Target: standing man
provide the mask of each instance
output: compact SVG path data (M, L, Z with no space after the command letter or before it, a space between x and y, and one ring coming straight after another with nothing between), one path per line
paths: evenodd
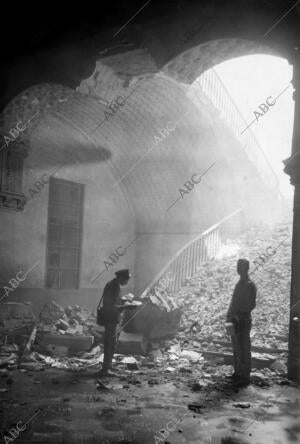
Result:
M100 373L101 376L115 375L111 371L112 361L116 344L116 332L117 326L120 320L121 291L120 287L127 284L131 276L128 269L122 269L115 273L116 277L114 279L107 283L103 291L103 306L102 310L104 319L103 324L105 328L104 339L104 359L102 369Z
M235 287L227 314L227 322L232 324L231 333L234 363L234 373L231 377L237 385L241 386L250 384L251 360L251 343L250 339L251 321L251 311L256 307L256 296L257 290L255 284L250 279L248 275L249 267L249 261L245 259L239 259L237 263L237 273L241 276Z

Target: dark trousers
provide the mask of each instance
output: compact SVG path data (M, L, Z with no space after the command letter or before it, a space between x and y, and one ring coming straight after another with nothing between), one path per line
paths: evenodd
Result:
M235 331L235 335L231 337L232 341L233 353L234 369L236 376L243 378L250 378L251 366L251 342L250 337L251 323L251 319L240 319L234 323Z
M110 369L112 365L112 361L115 350L116 342L117 339L116 334L116 329L118 324L107 324L106 326L105 324L104 343L104 355L103 368L106 369Z

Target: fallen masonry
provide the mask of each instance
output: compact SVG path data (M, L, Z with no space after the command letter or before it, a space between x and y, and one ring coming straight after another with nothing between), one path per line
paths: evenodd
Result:
M148 369L163 370L168 379L171 375L193 372L195 367L205 368L206 363L215 369L230 368L232 357L230 340L225 331L224 322L226 311L233 287L237 280L235 265L236 259L241 255L254 259L266 246L280 243L287 235L289 227L282 226L273 231L263 228L256 228L236 241L239 245L239 251L234 255L223 256L202 265L193 277L186 279L186 283L176 292L154 287L137 299L142 304L125 310L119 334L114 365L121 366L119 356L134 357L137 361L134 367L144 366ZM103 327L97 326L95 315L79 305L63 307L55 302L48 302L42 309L37 320L33 314L31 304L5 303L0 315L1 364L9 369L11 366L22 365L24 369L37 369L44 366L49 367L77 369L91 367L100 368L103 357ZM268 370L274 375L284 374L287 349L288 308L281 309L285 302L288 307L289 289L290 246L289 241L285 241L282 246L261 271L252 277L258 288L258 303L253 315L252 351L253 355L252 367L262 372Z

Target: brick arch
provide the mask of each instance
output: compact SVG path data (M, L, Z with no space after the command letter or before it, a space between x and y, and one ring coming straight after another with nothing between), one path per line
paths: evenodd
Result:
M26 143L28 141L33 130L37 126L45 112L52 108L59 107L60 104L64 103L73 96L78 93L70 88L59 84L42 83L30 87L23 91L11 100L0 114L0 133L3 137L20 122L24 127L30 120L30 124L24 132L20 133L18 139Z
M283 57L287 56L279 49L253 41L239 38L231 38L229 39L222 39L212 40L195 46L181 53L163 66L162 71L167 75L180 82L191 84L205 71L220 63L230 59L248 55L261 54L271 55Z

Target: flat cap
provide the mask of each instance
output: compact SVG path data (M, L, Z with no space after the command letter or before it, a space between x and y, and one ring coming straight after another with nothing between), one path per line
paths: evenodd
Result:
M130 271L129 273L129 269L122 269L115 272L115 275L118 277L128 278L128 280L131 276Z

